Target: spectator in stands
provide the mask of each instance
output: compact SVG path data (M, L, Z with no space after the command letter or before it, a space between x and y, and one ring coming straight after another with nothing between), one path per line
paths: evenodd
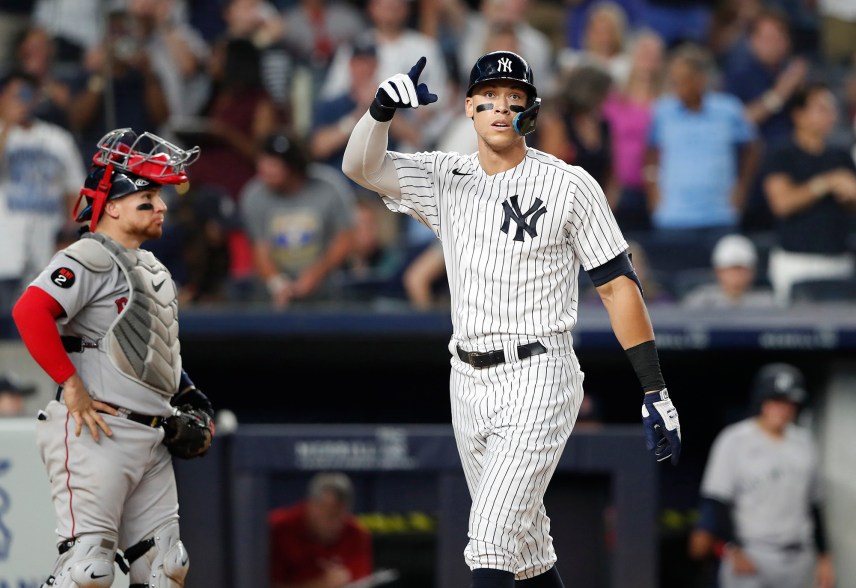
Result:
M14 373L0 373L0 417L16 417L24 415L25 405L25 397L32 395L35 391L35 386L23 385Z
M43 28L50 32L56 41L57 60L65 65L73 65L81 62L86 54L97 47L104 37L104 23L103 14L105 2L101 0L37 0L32 5L32 20L34 24Z
M524 55L533 71L533 75L542 91L547 91L554 81L556 71L555 52L548 35L528 23L527 13L534 5L533 0L477 0L478 10L468 12L465 25L458 40L455 58L460 83L468 85L470 69L477 59L484 54L484 47L492 41L497 29L510 29L516 38L519 54ZM407 71L407 67L399 71Z
M389 215L386 208L374 193L368 192L360 186L357 192L354 237L354 243L344 264L343 299L349 300L373 301L377 299L400 296L400 274L403 258L398 248L394 246L398 238L398 227L394 215Z
M123 9L110 6L107 18L107 30L101 42L87 51L84 58L84 69L87 77L83 86L76 89L69 111L70 129L77 135L79 148L88 153L101 137L113 128L157 129L167 122L170 114L168 98L138 31L133 28L134 19ZM109 83L111 92L106 92Z
M662 95L665 75L664 43L658 34L649 30L639 32L633 39L631 67L626 84L614 84L603 108L604 118L609 122L612 139L612 163L618 185L617 201L610 202L617 221L625 234L650 230L652 226L647 202L643 172L645 161L645 154L654 101Z
M789 303L792 285L798 281L818 279L853 278L856 262L848 244L848 232L856 202L856 167L848 150L830 145L828 140L837 123L838 109L836 97L824 83L812 83L794 94L789 110L795 125L791 141L769 154L763 168L763 186L775 219L777 242L770 255L769 275L777 300L783 304Z
M698 309L733 308L769 308L775 305L772 293L769 289L755 286L758 258L756 246L748 237L737 233L724 236L717 243L712 253L713 282L699 285L688 292L681 301L684 307Z
M738 97L744 103L746 117L757 126L761 147L766 151L788 140L792 131L792 122L783 107L796 90L806 82L809 68L808 60L793 53L789 19L787 14L775 8L769 7L761 10L752 22L745 41L734 50L724 69L724 90ZM749 232L767 231L772 227L773 219L757 175L753 180L742 215L742 230Z
M711 15L710 30L706 45L710 50L718 66L722 67L726 65L733 51L744 46L751 27L755 19L765 5L764 0L724 0L717 3L714 7Z
M202 35L189 24L184 17L181 0L128 0L127 5L132 27L140 34L138 41L148 56L152 70L158 77L167 102L170 119L197 115L206 98L208 82L206 68L209 57L209 47Z
M237 207L232 197L219 187L211 185L198 185L194 183L170 210L172 223L180 225L182 233L182 259L185 269L184 281L179 284L179 302L191 304L214 304L229 301L231 296L231 266L230 233L241 228Z
M711 90L707 87L712 66L708 51L696 45L682 45L671 53L668 73L672 91L657 100L654 106L644 173L648 200L657 239L678 246L701 248L707 260L717 239L736 228L749 186L756 170L758 149L755 128L744 116L742 104L733 96Z
M572 0L566 4L564 27L564 45L569 48L580 49L585 45L586 31L591 13L603 0ZM613 0L621 7L626 17L628 31L634 31L643 26L645 6L645 0Z
M257 159L257 175L247 183L240 198L240 209L243 225L252 242L256 276L267 291L267 298L278 310L302 300L329 300L335 296L336 277L353 247L354 207L354 193L337 171L317 163L312 166L303 142L293 132L270 134Z
M286 23L276 3L266 0L227 0L221 4L225 30L213 43L221 48L233 40L240 39L251 42L259 52L259 75L261 84L270 96L277 108L277 115L290 125L294 124L294 102L297 96L301 96L306 101L312 101L309 92L303 92L300 84L295 82L300 68L297 57L286 43Z
M611 128L603 113L603 106L612 86L612 77L602 66L582 63L560 75L556 93L550 103L542 107L537 141L540 149L574 165L582 167L598 182L612 206L618 199L618 189L613 164Z
M316 74L318 82L322 81L337 49L342 45L352 42L357 36L369 26L366 16L352 3L342 0L299 0L291 5L284 13L287 29L287 42L294 50L297 57L309 64L310 68Z
M789 20L787 14L777 9L768 7L761 10L751 23L746 40L734 53L724 67L724 91L739 97L744 104L747 118L757 126L759 134L765 145L772 147L790 137L792 126L790 118L783 108L794 92L806 82L809 65L808 59L794 54L792 44Z
M631 54L628 50L631 33L626 12L620 4L612 0L600 0L591 7L586 16L587 20L583 35L582 46L578 49L567 47L559 51L557 58L560 70L567 71L582 64L592 64L601 66L611 75L614 83L618 86L622 86L627 82L631 65Z
M71 210L85 177L85 166L73 137L66 129L34 118L33 113L38 101L38 83L31 75L15 70L0 79L0 212L0 312L9 310L22 289L50 259L55 251L55 234L65 224L71 224Z
M236 204L246 183L255 175L256 159L260 144L282 121L272 98L263 83L261 75L261 52L248 38L235 37L216 44L209 67L212 83L211 94L197 122L186 127L176 126L173 131L185 144L201 146L201 155L195 166L194 185L224 189ZM230 275L235 281L248 280L253 268L251 246L245 232L237 225L228 228Z
M368 0L366 7L371 27L363 33L377 46L378 61L377 78L383 80L393 75L411 69L414 55L425 56L430 66L425 68L420 81L426 83L429 88L447 88L449 78L446 63L438 41L419 32L408 26L412 2L408 0ZM399 113L406 115L401 118L410 122L412 137L407 146L401 145L402 150L427 148L434 144L442 131L453 110L441 107L449 97L440 92L440 103L429 109L414 109ZM320 99L334 98L346 93L351 86L350 67L351 43L340 45L334 56L320 93Z
M66 78L59 77L54 58L55 51L53 38L47 30L36 26L30 26L23 30L15 40L14 53L19 68L34 77L37 83L39 101L34 110L34 117L67 129L69 127L68 112L71 103L73 74L66 73Z
M247 38L235 37L216 45L214 56L209 65L212 84L212 91L207 103L202 110L200 124L186 128L178 127L173 131L186 142L200 145L201 153L194 170L194 183L221 186L237 202L244 186L255 173L256 157L262 140L271 134L281 123L271 96L263 85L261 77L261 51Z
M374 564L373 541L370 533L353 514L354 492L352 481L344 473L322 472L313 476L308 485L306 498L291 506L274 508L270 513L268 519L270 578L272 588L344 588L352 582L371 575Z
M223 18L226 28L224 35L220 37L221 40L239 38L250 40L258 48L266 47L283 39L286 31L286 23L278 9L276 3L265 0L227 0L222 3L223 9Z
M724 588L757 586L833 588L835 580L834 567L827 546L821 509L824 501L818 456L811 431L796 423L798 412L808 399L804 376L798 368L782 362L764 365L757 373L752 388L753 415L725 427L714 440L701 483L701 528L725 544L719 571L719 587Z
M356 123L366 111L373 100L380 81L377 76L377 47L371 39L359 38L352 43L349 65L350 71L350 88L343 94L327 99L320 100L315 107L313 118L314 127L310 139L310 153L314 159L340 169L345 146Z

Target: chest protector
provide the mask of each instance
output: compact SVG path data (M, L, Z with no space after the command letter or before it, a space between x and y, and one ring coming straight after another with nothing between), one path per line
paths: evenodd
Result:
M129 285L129 300L101 341L101 347L108 355L113 363L122 373L141 384L161 394L171 397L177 390L182 369L177 316L178 306L176 289L170 273L162 263L150 252L143 250L129 250L100 233L86 233L81 237L95 240L103 246L122 271Z

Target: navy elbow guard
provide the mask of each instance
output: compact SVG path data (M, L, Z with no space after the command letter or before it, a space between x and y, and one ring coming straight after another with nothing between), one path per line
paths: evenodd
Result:
M623 275L625 275L636 283L644 298L644 291L627 252L625 251L602 265L587 271L590 278L596 287L601 286Z

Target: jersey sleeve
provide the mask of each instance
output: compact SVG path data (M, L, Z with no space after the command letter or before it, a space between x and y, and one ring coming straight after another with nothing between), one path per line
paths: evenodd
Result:
M628 245L621 232L601 187L587 171L574 165L571 172L575 178L576 190L574 196L572 224L574 244L574 248L584 269L588 271L611 260L626 250Z
M61 305L65 313L57 322L65 325L92 300L103 282L101 276L107 276L109 272L102 274L89 271L77 261L62 251L56 253L47 266L31 283L45 292Z
M434 169L439 152L421 152L413 154L408 154L390 151L389 155L393 161L400 185L400 196L393 198L384 194L380 194L388 209L408 215L430 228L435 234L439 236L439 209L438 202L435 192Z
M716 499L722 502L733 502L736 495L736 489L737 483L730 440L733 436L726 434L721 434L713 443L703 475L700 492L703 497Z

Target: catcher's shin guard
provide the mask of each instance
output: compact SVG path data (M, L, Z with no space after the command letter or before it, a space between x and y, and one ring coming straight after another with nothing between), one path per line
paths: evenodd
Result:
M43 587L60 588L108 588L112 585L114 577L114 558L117 546L115 538L97 534L87 534L62 543L59 547L60 554L55 565L53 573L43 585Z
M179 537L179 526L177 522L171 521L156 530L152 537L148 538L125 550L125 556L130 566L130 588L182 588L189 568L189 557Z

